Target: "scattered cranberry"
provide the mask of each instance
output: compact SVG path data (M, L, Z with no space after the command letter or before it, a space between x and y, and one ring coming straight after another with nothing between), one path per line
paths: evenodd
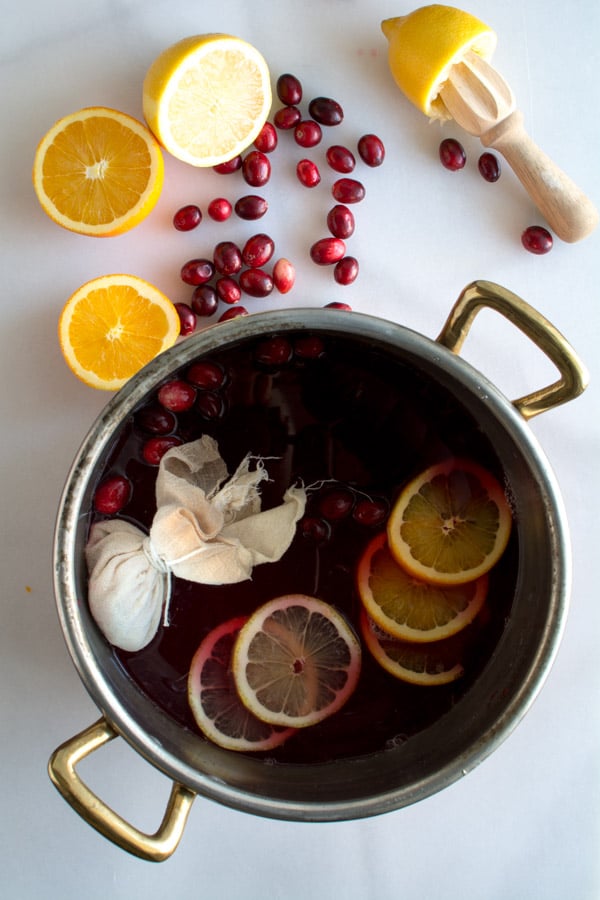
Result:
M319 240L313 244L310 250L311 259L318 265L330 265L336 263L345 255L346 249L344 241L340 239L332 237L333 238L324 238Z
M321 176L317 165L312 160L306 159L302 159L297 164L296 171L299 181L306 187L311 188L317 186L321 180Z
M213 167L214 171L220 174L230 174L239 170L242 166L242 158L240 154L230 160L217 165Z
M179 437L174 435L149 438L143 446L142 451L143 458L149 465L158 466L163 456L171 449L182 444L183 440Z
M213 264L210 260L201 258L202 259L194 259L190 260L183 265L181 269L181 279L187 284L194 286L206 283L214 276L214 268Z
M250 296L263 298L269 295L272 291L274 285L272 277L262 269L258 268L250 268L244 270L240 275L240 286L243 291Z
M314 120L323 125L330 126L334 126L340 124L343 119L343 110L340 104L331 98L317 97L310 101L309 106L309 113Z
M359 265L357 259L351 256L346 256L337 262L334 268L334 277L337 283L344 285L349 285L355 281L359 272Z
M244 246L242 250L242 259L244 264L249 267L262 267L270 260L273 255L275 247L274 242L267 234L259 233L249 238Z
M285 258L280 258L275 264L273 268L273 278L274 284L278 291L282 294L288 293L293 287L295 282L295 268L291 262Z
M525 249L534 254L541 255L548 253L552 249L553 243L553 239L551 234L545 227L534 225L525 229L521 236L522 243Z
M188 304L181 302L176 302L174 305L178 314L180 322L180 332L181 336L189 336L196 330L197 322L196 314L192 308Z
M294 138L297 144L304 148L310 148L318 145L322 138L322 130L319 124L311 119L306 120L301 120L296 126L294 132Z
M278 97L281 102L288 106L296 105L302 101L302 87L301 83L297 77L289 73L285 73L279 76L276 85L276 92Z
M258 150L252 150L245 157L242 164L242 173L245 181L250 185L254 187L260 187L265 185L269 180L271 173L271 165L267 156L262 152Z
M212 200L209 204L207 210L209 216L215 221L221 222L226 220L232 215L232 204L227 199L218 197Z
M257 347L255 353L255 361L263 365L270 366L280 366L289 362L293 355L293 348L289 341L285 338L280 336L276 336L263 341Z
M369 167L378 167L383 163L385 156L385 149L383 143L379 137L373 134L366 134L361 137L358 142L358 151L361 158Z
M249 315L248 310L242 306L233 306L223 312L218 321L220 322L224 322L239 316L245 316Z
M245 220L256 220L264 216L268 208L268 202L262 197L255 195L247 195L240 198L235 204L234 208L237 216Z
M327 490L319 500L318 507L320 514L326 519L330 521L337 521L342 519L349 515L352 510L354 503L354 494L349 490L343 488Z
M273 152L277 146L278 142L278 137L277 132L273 124L266 121L254 142L255 148L261 152L266 153Z
M442 165L447 169L451 171L457 171L463 169L466 163L466 154L462 146L459 141L453 138L447 138L442 141L439 147L439 155Z
M341 310L351 311L352 307L348 304L343 302L338 301L334 301L326 304L324 308L328 308L332 309Z
M326 158L328 163L331 168L340 173L349 173L355 168L355 158L351 151L345 147L340 145L331 145L326 152Z
M305 538L314 542L318 545L326 544L331 536L331 526L326 520L317 517L305 516L299 521L299 528L301 535Z
M175 414L156 404L141 409L136 415L135 422L143 430L151 434L160 435L165 435L174 431L177 425L177 420Z
M485 152L479 157L478 164L478 168L480 173L485 180L491 183L495 182L499 179L501 172L499 161L495 155L490 152Z
M354 233L355 227L355 221L354 216L350 209L344 205L338 204L331 209L327 216L327 225L334 237L345 239L349 238Z
M109 515L113 515L121 511L131 498L132 488L130 481L125 476L112 476L102 481L98 486L94 495L93 504L95 510L100 513Z
M192 230L198 226L202 220L202 213L198 206L191 204L179 209L173 216L173 224L176 229L183 232Z
M386 520L388 512L388 505L386 501L382 499L362 499L357 502L352 514L353 518L360 524L369 527L376 527L382 524Z
M186 377L191 383L200 388L214 390L223 386L226 380L226 374L223 368L219 365L207 360L195 363L187 370Z
M218 297L215 288L208 284L204 284L196 287L192 295L191 306L196 315L202 317L209 317L216 311L218 304Z
M196 404L196 408L203 417L210 420L216 420L223 416L226 407L224 398L216 392L203 390L198 392Z
M182 379L175 379L162 385L157 394L158 400L161 405L168 410L175 413L187 411L193 406L196 396L196 390L192 385Z
M275 112L273 119L275 126L281 130L293 130L302 118L301 110L295 106L285 106Z
M216 290L219 297L222 301L230 305L238 303L241 298L241 289L237 282L232 277L224 276L217 280L216 285Z
M238 273L242 266L242 256L241 251L237 245L231 241L222 241L216 244L213 253L213 261L215 270L221 275L229 276Z
M335 199L342 204L355 203L362 201L364 199L366 192L362 183L354 179L346 178L341 178L336 181L332 188L332 194Z

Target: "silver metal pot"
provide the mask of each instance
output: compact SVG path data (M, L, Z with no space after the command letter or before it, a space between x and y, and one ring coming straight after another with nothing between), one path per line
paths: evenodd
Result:
M509 291L488 282L476 282L465 289L435 341L390 322L355 313L315 309L272 311L211 327L159 356L110 401L90 430L72 466L58 512L54 549L55 589L58 612L68 649L84 684L102 713L100 720L58 748L50 758L49 773L58 790L90 824L121 847L141 857L157 861L168 857L178 845L193 798L199 794L234 808L274 818L308 821L334 821L370 816L406 806L439 791L475 767L505 739L525 713L544 682L562 634L570 586L570 546L562 500L550 466L526 424L527 419L577 396L587 385L587 372L565 339L545 318ZM116 662L112 650L97 629L87 608L84 550L91 495L104 454L120 424L171 371L226 344L292 330L314 330L358 336L379 346L442 384L474 416L496 450L513 493L519 538L519 570L511 614L499 643L479 678L447 715L396 748L368 756L318 765L265 765L262 761L220 749L178 725L142 693ZM155 835L143 834L120 817L87 788L75 770L78 761L118 735L174 782L165 817ZM457 354L479 309L489 307L515 323L554 363L561 374L557 382L513 402Z

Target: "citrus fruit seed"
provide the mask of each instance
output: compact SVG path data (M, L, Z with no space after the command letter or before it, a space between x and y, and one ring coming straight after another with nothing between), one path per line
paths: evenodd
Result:
M133 118L115 110L102 107L85 108L61 119L45 134L37 149L33 167L33 185L40 204L49 217L64 228L82 234L103 237L121 234L141 222L155 206L162 190L164 175L164 162L160 147L148 128Z
M193 657L188 678L188 701L196 723L205 736L223 748L238 751L264 751L279 746L293 733L294 729L282 729L269 725L253 716L240 701L230 669L231 655L235 638L248 617L236 617L217 626L204 638Z
M299 728L315 724L339 710L353 692L360 674L361 652L359 641L343 616L329 604L310 596L294 594L275 598L255 611L241 629L235 644L233 656L233 673L240 699L254 715L271 724Z
M180 322L177 310L168 298L148 282L131 275L115 274L100 277L84 284L69 298L61 313L58 329L60 346L67 363L76 376L92 387L108 390L118 390L140 369L161 352L174 344L180 332Z
M511 511L502 488L495 478L484 468L469 460L450 459L425 470L405 486L393 508L388 522L387 533L390 550L399 564L416 577L434 583L444 585L460 584L476 579L491 569L499 559L507 545L512 523Z
M357 571L357 582L359 594L364 608L376 624L393 637L407 641L420 642L438 641L455 634L472 621L480 610L486 597L488 581L486 576L464 585L439 586L417 579L400 566L391 554L385 533L381 533L371 540L360 559Z

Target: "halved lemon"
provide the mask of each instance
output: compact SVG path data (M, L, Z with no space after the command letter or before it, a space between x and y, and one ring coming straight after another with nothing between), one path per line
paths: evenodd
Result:
M503 488L491 473L473 461L453 458L428 468L405 486L394 506L388 520L387 535L390 550L399 565L418 578L439 585L458 585L478 579L495 565L505 550L511 532L512 516Z
M154 207L161 193L164 177L164 162L160 146L146 126L124 113L104 107L90 107L66 116L54 124L41 141L36 152L33 168L33 185L41 206L50 218L66 229L83 234L102 237L118 235L140 223Z
M485 575L475 581L462 585L443 586L431 584L416 578L404 569L394 558L389 548L386 533L381 533L371 540L360 559L357 571L357 586L362 603L370 618L382 629L393 637L404 641L421 642L439 641L457 633L472 621L481 609L487 595L488 579Z
M92 387L112 391L120 389L132 376L161 352L174 344L180 332L180 321L176 308L168 298L154 286L134 275L114 274L100 277L84 284L69 299L62 310L58 327L59 342L66 362L77 377Z
M272 100L270 73L264 57L254 46L236 37L223 34L205 34L185 38L164 50L150 66L143 83L143 112L149 127L166 150L177 158L194 166L205 167L217 165L238 155L254 141L268 116Z
M229 620L214 628L202 641L193 657L188 677L188 701L198 727L211 741L224 748L237 751L266 751L279 746L294 733L294 729L282 729L269 725L253 716L242 703L237 693L230 666L234 642L247 617L243 616Z
M315 724L339 710L352 694L358 681L361 665L361 648L357 637L345 618L333 607L317 598L298 594L275 598L255 611L241 630L234 648L232 669L238 692L243 703L257 717L270 724L300 728Z

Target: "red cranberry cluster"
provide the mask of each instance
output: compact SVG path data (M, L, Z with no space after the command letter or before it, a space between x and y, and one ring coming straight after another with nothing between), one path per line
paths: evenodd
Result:
M385 497L369 497L357 491L350 486L339 484L319 487L314 497L310 498L306 513L299 522L299 530L304 539L309 540L319 545L323 545L331 539L335 525L343 520L351 518L359 525L369 528L381 528L389 515L389 504Z

